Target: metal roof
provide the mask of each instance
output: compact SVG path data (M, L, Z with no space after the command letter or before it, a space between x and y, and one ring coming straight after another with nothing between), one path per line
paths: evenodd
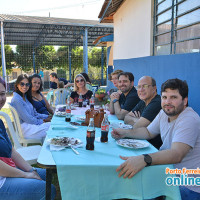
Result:
M113 16L125 0L105 0L100 12L98 18L100 18L100 22L105 23L113 23Z
M4 41L5 44L14 45L30 45L34 46L44 45L67 46L73 45L76 46L83 46L83 42L82 38L86 27L88 30L88 46L94 46L93 41L98 37L107 34L113 34L113 26L110 24L103 24L98 21L92 20L70 19L61 18L41 17L26 16L14 15L8 15L0 14L0 21L3 21L4 36L5 34Z

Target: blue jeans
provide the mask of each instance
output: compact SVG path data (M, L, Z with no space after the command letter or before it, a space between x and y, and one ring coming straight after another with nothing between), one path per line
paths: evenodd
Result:
M199 200L200 198L200 193L195 192L191 190L190 190L187 188L183 186L178 187L180 188L181 195L181 199L184 200Z
M2 187L0 189L0 200L44 200L45 198L45 193L46 181L45 183L46 177L46 171L45 169L37 168L37 171L40 176L43 179L41 180L34 179L20 178L6 178L6 180ZM52 184L51 189L51 198L52 200L54 199L56 194L56 190L54 186Z

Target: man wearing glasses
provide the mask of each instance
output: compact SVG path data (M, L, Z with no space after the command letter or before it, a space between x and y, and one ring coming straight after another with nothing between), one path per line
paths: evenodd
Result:
M110 113L116 115L118 119L123 120L124 120L125 115L129 113L137 104L140 100L137 94L137 92L134 86L134 77L132 73L128 72L123 72L118 75L119 82L118 80L118 86L122 93L121 95L117 92L112 93L110 97L111 98L110 107Z
M161 109L161 97L157 93L156 81L151 77L149 76L144 76L139 79L138 86L136 87L138 95L140 99L140 102L133 108L131 112L128 113L125 117L124 121L127 125L128 124L134 125L134 128L145 127L147 127L154 119ZM149 140L150 143L154 146L159 149L162 144L162 143L161 139L159 134L156 138Z
M135 156L127 157L121 157L125 162L120 165L117 169L120 178L123 174L123 178L131 178L146 166L157 165L174 164L174 168L181 169L185 168L188 169L195 169L199 168L200 164L200 116L190 107L188 107L188 86L186 82L179 79L169 79L161 85L161 103L162 109L156 117L148 127L142 127L128 130L120 129L113 129L112 133L112 137L116 139L123 138L152 139L160 133L163 143L159 151L154 153ZM187 182L184 186L180 185L180 188L182 200L193 200L200 199L200 189L199 185L194 184ZM195 179L199 177L199 174L191 173L188 177Z

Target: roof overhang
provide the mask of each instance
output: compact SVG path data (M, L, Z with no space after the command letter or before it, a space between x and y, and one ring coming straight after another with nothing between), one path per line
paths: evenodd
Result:
M113 42L113 34L106 34L108 35L101 36L96 39L93 43L95 46L107 46L107 42Z
M100 23L113 23L113 16L125 0L105 0L100 12L98 18L100 18Z

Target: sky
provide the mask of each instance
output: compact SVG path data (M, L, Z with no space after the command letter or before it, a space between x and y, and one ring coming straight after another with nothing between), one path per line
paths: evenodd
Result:
M50 13L50 17L65 18L78 19L82 19L99 20L98 17L99 14L102 6L104 2L104 0L0 0L0 14L21 15L32 16L49 17L49 13Z

